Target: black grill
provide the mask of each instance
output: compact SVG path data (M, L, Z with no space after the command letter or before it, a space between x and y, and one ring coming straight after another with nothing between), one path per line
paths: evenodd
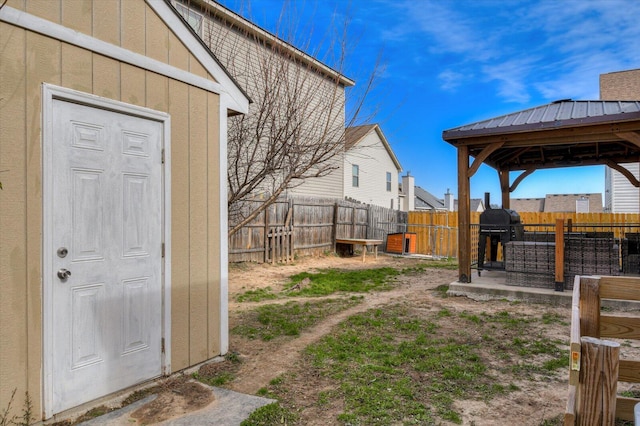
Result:
M481 213L480 218L479 238L478 247L478 270L485 269L497 269L504 270L505 266L503 261L497 261L498 247L498 243L502 244L504 251L504 244L510 241L519 241L524 239L524 230L519 215L516 211L508 209L492 209L490 208ZM485 252L488 238L490 245L489 262L485 258Z

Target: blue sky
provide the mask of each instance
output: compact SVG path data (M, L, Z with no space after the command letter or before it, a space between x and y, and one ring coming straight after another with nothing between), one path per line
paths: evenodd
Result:
M366 100L367 112L381 127L403 167L403 174L410 170L418 185L441 198L448 188L457 196L456 150L441 138L443 130L544 104L560 99L588 100L599 98L599 74L640 68L640 0L351 0L218 0L224 5L273 33L279 33L278 22L293 22L296 27L296 44L311 43L309 49L327 54L328 31L339 31L343 23L348 22L346 40L349 47L344 73L362 87L373 70L379 70L375 87ZM543 197L548 193L604 193L604 170L602 166L537 171L522 182L511 196L515 198ZM480 198L488 191L494 204L500 201L498 177L494 169L483 165L470 182L472 197ZM376 67L377 58L381 58L382 67ZM510 174L513 182L518 172Z

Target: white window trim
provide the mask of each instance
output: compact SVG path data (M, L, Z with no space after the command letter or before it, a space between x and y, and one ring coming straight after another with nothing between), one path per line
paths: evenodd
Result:
M176 9L183 17L195 32L202 38L203 32L203 28L204 16L196 11L190 8L186 5L180 2L174 1L173 3ZM198 28L195 28L191 23L190 19L199 20Z

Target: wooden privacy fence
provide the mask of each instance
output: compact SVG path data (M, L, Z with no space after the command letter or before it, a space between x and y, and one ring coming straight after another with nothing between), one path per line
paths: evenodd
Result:
M570 348L569 392L564 419L564 425L615 425L615 419L634 421L634 407L640 399L617 396L617 381L640 383L640 360L620 359L620 344L614 341L605 340L601 338L613 338L629 340L640 340L640 317L601 315L601 299L611 299L640 301L640 277L594 277L576 276L573 291Z
M407 226L407 232L417 233L417 253L441 257L458 257L458 212L440 211L413 211L408 213ZM563 219L565 223L570 222L577 224L573 231L578 232L584 229L593 231L595 227L605 225L610 227L614 231L616 239L622 237L620 233L625 231L640 232L637 226L640 222L640 214L618 213L554 213L532 212L519 212L521 221L525 226L525 231L534 232L541 230L540 224L548 224L552 232L557 219ZM480 212L471 212L470 224L479 224ZM477 234L474 240L472 236L472 256L477 253ZM472 231L477 233L477 229L472 226Z
M291 261L296 255L302 256L334 251L336 238L379 239L386 241L386 234L405 231L407 213L382 207L362 204L341 200L304 197L295 197L279 200L268 208L251 222L229 238L229 262L241 262L245 261L278 263Z
M250 261L257 262L272 262L272 246L269 241L272 228L291 227L290 255L308 255L333 251L336 238L382 239L386 244L386 236L391 233L406 232L416 233L416 253L438 257L458 257L458 212L436 211L424 211L402 212L382 207L355 203L343 200L297 197L279 200L229 239L229 261L234 262ZM523 212L519 215L527 231L541 230L539 223L554 226L557 218L592 227L606 224L623 232L640 223L640 214L584 213L531 213ZM478 224L480 212L471 212L471 224ZM477 252L477 234L471 248L474 256ZM631 232L640 232L639 227Z

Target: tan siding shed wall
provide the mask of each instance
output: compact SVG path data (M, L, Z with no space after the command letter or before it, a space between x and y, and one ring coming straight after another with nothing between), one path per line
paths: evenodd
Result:
M0 193L0 284L2 291L0 304L0 407L6 407L13 388L20 399L14 402L17 411L21 408L23 392L28 391L34 404L34 412L42 412L42 283L41 278L42 222L42 201L41 84L46 82L166 112L171 115L172 204L172 370L177 371L220 354L219 302L220 284L219 177L219 96L56 40L0 22L1 67L0 73L0 180L5 188ZM64 0L10 0L7 4L58 24L65 23L77 30L140 53L150 52L157 59L213 79L144 2L128 0L90 1ZM145 33L144 22L150 23Z
M0 180L4 188L0 193L0 289L2 296L0 300L0 384L0 410L4 408L11 395L12 387L19 387L21 392L27 389L28 361L26 357L27 349L27 271L27 226L26 222L27 210L26 187L27 183L25 174L27 161L25 138L26 116L26 83L24 77L26 69L25 47L27 33L23 30L15 29L0 23L0 44L3 48L3 53L15 59L0 65L0 147Z

